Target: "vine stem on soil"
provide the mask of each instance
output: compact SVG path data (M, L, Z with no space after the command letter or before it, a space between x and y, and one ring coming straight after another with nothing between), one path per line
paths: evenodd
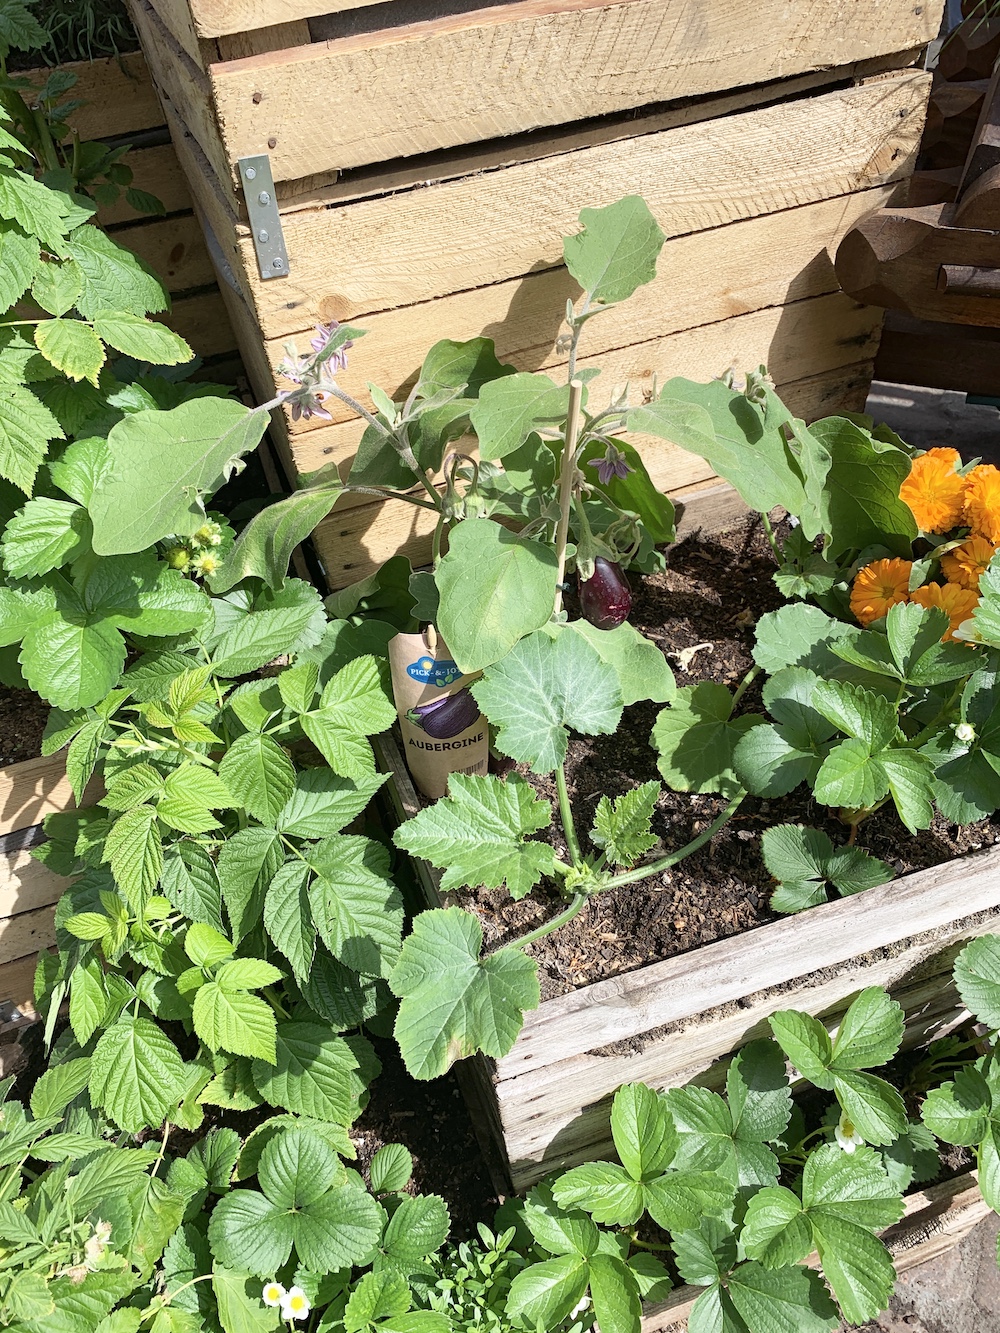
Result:
M692 854L709 841L729 820L749 793L742 789L737 795L732 798L725 808L707 828L689 843L677 851L658 861L638 867L633 870L613 877L601 884L599 892L639 881L668 869Z
M560 764L556 770L556 780L561 820L571 859L574 867L579 867L584 863L576 832L568 790L564 764Z

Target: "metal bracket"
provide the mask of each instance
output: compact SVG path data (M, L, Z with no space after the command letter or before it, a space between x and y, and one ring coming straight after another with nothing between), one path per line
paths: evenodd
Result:
M237 163L244 192L252 238L262 281L289 275L289 264L268 154L239 158Z

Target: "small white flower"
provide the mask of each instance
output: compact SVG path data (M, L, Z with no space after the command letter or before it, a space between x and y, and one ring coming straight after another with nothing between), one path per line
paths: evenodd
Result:
M853 1123L842 1113L840 1120L835 1129L835 1139L843 1151L849 1154L853 1154L858 1146L863 1146L865 1141L857 1131Z
M974 726L967 722L961 722L955 728L955 734L958 741L965 743L970 744L976 740L976 732Z
M264 1285L262 1292L262 1299L264 1304L269 1307L278 1307L286 1298L287 1293L284 1287L275 1280Z
M570 1318L574 1318L584 1313L591 1306L590 1297L585 1295L578 1303L570 1313Z
M306 1319L310 1312L311 1306L304 1290L299 1287L292 1287L282 1296L280 1304L283 1318L290 1321Z

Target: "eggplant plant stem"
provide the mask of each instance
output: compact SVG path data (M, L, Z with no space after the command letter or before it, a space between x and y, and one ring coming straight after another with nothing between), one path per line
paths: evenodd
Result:
M564 446L562 455L559 490L560 513L556 532L557 572L556 588L553 615L558 616L562 610L562 585L565 577L566 553L576 462L576 447L579 425L583 385L581 381L574 379L569 384L569 403Z
M523 949L552 933L570 922L582 909L588 900L589 894L578 891L574 896L567 908L561 913L550 921L516 940L506 947L511 948Z
M556 770L556 779L561 820L568 848L573 866L578 867L584 864L575 827L567 784L564 765L560 764Z
M640 866L633 870L613 877L600 884L597 892L639 881L668 869L692 854L705 844L727 823L747 795L746 790L741 790L727 805L718 817L698 836L679 850L655 862Z
M768 513L762 511L760 515L763 527L776 562L779 566L783 564L783 558L780 549L777 544L773 528Z

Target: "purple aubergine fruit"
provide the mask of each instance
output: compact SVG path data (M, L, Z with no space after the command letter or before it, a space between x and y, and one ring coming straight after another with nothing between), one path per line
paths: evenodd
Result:
M581 609L586 620L599 629L610 630L619 626L627 619L633 603L629 584L619 564L597 556L593 576L585 581L578 579L578 591Z
M447 739L455 736L474 724L478 717L480 710L468 688L464 688L451 695L447 695L427 703L418 705L408 710L407 717L410 722L421 728L434 739Z

